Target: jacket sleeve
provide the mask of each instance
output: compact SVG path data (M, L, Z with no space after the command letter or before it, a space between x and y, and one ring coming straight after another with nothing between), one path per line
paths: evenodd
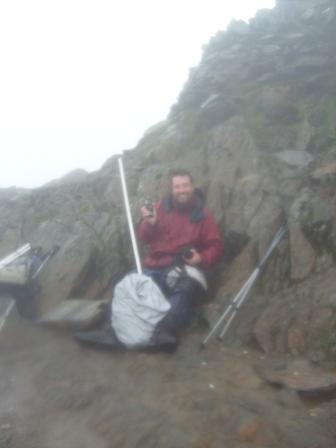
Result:
M218 227L212 214L208 213L205 217L201 234L201 248L200 253L202 261L201 263L203 268L208 268L219 261L222 258L224 250L224 244Z
M142 243L147 244L151 242L156 233L157 228L157 224L152 225L142 219L138 224L137 227L137 234L139 239Z

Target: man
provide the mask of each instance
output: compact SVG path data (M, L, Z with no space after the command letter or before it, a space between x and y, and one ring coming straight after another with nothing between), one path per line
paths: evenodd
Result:
M194 307L199 284L194 275L196 269L186 269L188 275L181 275L173 287L167 286L167 275L176 264L196 268L202 278L202 271L207 270L215 265L223 255L223 242L217 225L213 216L205 206L204 196L200 190L195 189L192 175L187 170L174 170L170 176L170 194L150 208L148 205L141 208L142 219L138 226L138 237L148 248L148 253L145 258L144 263L148 275L152 276L166 294L172 307L160 324L160 328L175 336L188 324ZM189 273L194 279L190 278Z

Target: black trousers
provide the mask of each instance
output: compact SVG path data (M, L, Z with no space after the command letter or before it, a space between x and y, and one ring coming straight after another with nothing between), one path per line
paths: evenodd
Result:
M177 335L185 328L189 325L200 303L200 297L202 293L202 288L196 281L186 276L182 276L171 290L167 289L166 280L167 268L161 268L159 269L155 269L145 270L144 273L152 278L158 285L165 295L171 306L171 307L167 314L158 324L158 328L167 331L173 335Z

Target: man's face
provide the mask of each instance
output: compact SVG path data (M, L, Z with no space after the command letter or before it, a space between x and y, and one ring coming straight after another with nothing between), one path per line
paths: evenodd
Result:
M192 182L188 176L174 176L172 179L171 184L172 190L172 194L175 201L180 204L185 204L190 200L192 196L194 191L194 187Z

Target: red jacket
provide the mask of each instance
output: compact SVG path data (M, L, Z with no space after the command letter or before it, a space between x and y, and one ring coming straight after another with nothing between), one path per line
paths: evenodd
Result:
M144 262L145 267L150 268L166 267L170 265L175 257L179 254L183 246L190 245L201 254L201 268L207 268L219 261L223 253L223 242L217 225L213 216L208 209L204 207L203 200L195 196L190 206L184 210L178 210L170 197L165 198L154 205L157 215L157 221L154 226L143 220L138 225L137 231L140 241L148 245L149 250Z

